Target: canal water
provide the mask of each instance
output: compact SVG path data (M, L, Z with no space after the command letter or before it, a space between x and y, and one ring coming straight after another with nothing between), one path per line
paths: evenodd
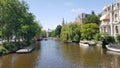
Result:
M120 53L112 52L113 51L104 50L100 47L102 46L90 47L81 47L77 44L73 43L65 43L55 40L44 40L42 41L38 44L35 45L37 46L36 50L31 53L27 54L11 54L3 56L0 57L0 68L119 68L120 66Z

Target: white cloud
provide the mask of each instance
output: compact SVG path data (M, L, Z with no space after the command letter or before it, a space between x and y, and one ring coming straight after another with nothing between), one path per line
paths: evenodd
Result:
M76 9L72 9L71 12L79 14L80 13L86 12L84 11L86 10L82 8L78 8Z

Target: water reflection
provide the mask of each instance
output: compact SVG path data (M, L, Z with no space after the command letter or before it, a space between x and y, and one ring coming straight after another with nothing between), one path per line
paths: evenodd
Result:
M43 40L43 41L40 42L42 43L33 44L36 45L37 45L37 49L31 53L27 54L12 54L4 56L1 56L0 59L0 68L118 68L120 67L119 63L120 65L120 53L118 53L110 51L103 49L99 46L93 47L81 47L77 44L71 43L63 43L59 41L55 40L46 40L48 41Z
M120 67L119 62L120 64L120 53L111 51L106 51L106 54L110 57L108 58L109 60L107 64L106 62L106 65L109 64L111 65L107 65L111 68L119 68Z
M82 68L88 67L86 68L91 67L99 67L100 65L101 60L99 59L101 59L101 55L100 48L94 47L79 47L79 45L75 45L69 46L67 47L65 44L63 48L64 51L65 52L63 52L65 56L66 56L69 61L69 62L74 63L75 63L77 67L84 67Z
M40 52L37 50L33 52L28 54L11 54L3 56L0 57L0 68L34 68L35 67L38 55L40 55Z

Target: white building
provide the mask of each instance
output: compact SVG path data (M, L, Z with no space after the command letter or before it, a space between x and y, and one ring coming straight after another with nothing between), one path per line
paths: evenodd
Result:
M109 5L104 7L103 10L102 15L100 19L101 20L100 31L102 33L106 32L111 35L114 36L116 36L116 34L120 34L120 1L118 0L118 1Z

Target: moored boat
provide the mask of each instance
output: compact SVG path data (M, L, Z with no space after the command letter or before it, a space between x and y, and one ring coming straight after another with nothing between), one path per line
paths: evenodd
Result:
M28 53L32 52L35 48L35 46L31 46L21 49L20 49L15 52L20 54L21 53Z
M79 45L82 46L95 46L96 45L95 42L91 41L80 41Z
M106 48L109 50L117 52L120 52L120 46L113 44L108 44L110 45L106 45Z
M89 41L89 46L95 46L97 44L95 42L91 41Z
M89 43L85 41L80 41L79 45L82 46L89 46Z

